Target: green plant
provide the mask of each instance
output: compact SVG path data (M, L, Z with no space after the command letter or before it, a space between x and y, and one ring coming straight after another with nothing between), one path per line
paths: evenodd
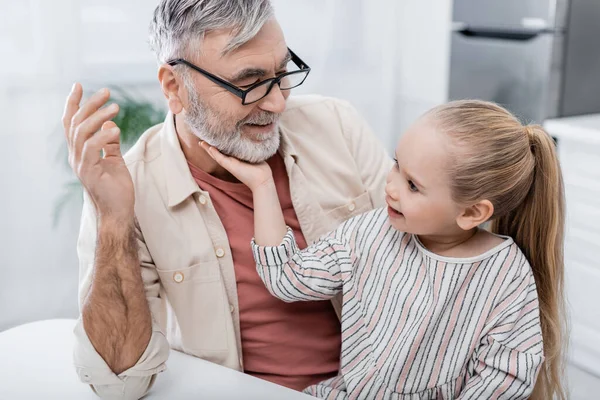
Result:
M123 152L129 149L147 129L164 121L166 111L145 99L135 95L131 92L119 87L110 87L111 95L110 103L118 103L120 108L119 114L113 120L119 127L121 131L121 147ZM78 204L81 200L82 196L82 186L80 182L74 175L68 163L68 150L64 139L56 158L66 167L73 177L64 184L62 192L55 201L53 217L53 227L57 226L65 209L70 205Z

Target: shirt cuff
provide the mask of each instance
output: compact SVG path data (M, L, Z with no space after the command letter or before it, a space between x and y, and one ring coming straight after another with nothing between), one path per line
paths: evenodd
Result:
M257 245L254 238L253 238L251 242L253 254L256 263L261 266L272 267L280 266L288 263L294 254L300 251L297 245L292 229L288 227L286 234L282 240L281 244L278 246L263 246Z
M113 372L102 357L98 354L86 333L84 329L82 320L79 318L74 329L75 340L74 353L73 355L76 371L81 381L93 385L116 385L125 383L127 377L144 377L154 375L166 369L166 362L169 352L169 344L157 325L153 324L153 331L147 347L142 355L135 365L118 375Z

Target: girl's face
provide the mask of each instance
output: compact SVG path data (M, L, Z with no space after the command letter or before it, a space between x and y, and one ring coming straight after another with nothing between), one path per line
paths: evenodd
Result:
M460 230L455 219L460 215L461 209L452 199L448 179L448 139L444 134L437 132L433 124L426 118L422 118L409 128L399 141L395 154L397 162L388 175L386 189L386 199L391 225L398 230L419 235L446 235Z

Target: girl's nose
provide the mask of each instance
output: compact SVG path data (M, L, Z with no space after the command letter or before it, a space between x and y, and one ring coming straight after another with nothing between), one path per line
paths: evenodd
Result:
M385 191L386 195L390 197L392 200L396 201L398 200L398 196L397 191L394 184L393 183L388 177L387 183L385 187Z

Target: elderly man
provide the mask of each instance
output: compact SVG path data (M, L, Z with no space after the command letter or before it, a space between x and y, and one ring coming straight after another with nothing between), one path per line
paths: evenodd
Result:
M119 112L116 104L103 108L109 97L108 90L101 90L81 105L82 87L76 83L67 101L63 121L70 152L70 163L86 190L79 242L81 317L76 328L75 365L80 378L103 398L139 398L144 395L165 366L171 348L298 390L338 374L340 345L339 301L286 304L270 296L257 275L250 245L253 229L252 192L211 159L199 144L202 139L224 153L249 162L269 161L287 224L293 228L298 243L304 246L350 217L384 204L384 184L392 161L353 108L343 101L315 96L288 98L291 89L303 83L311 68L288 47L268 0L161 0L151 24L151 42L160 64L158 77L170 111L164 123L148 130L124 158L119 151L119 128L110 120Z

